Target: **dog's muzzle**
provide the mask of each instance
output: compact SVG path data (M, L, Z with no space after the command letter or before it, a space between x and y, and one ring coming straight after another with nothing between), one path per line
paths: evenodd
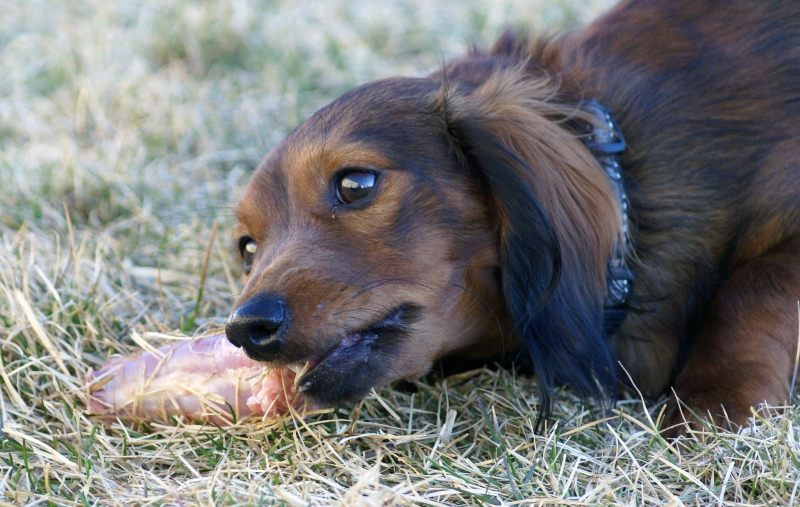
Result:
M286 302L281 298L271 294L257 294L237 309L230 315L226 328L226 334L229 341L236 346L244 348L245 352L253 359L266 362L273 361L278 357L284 347L283 336L287 328L288 314Z

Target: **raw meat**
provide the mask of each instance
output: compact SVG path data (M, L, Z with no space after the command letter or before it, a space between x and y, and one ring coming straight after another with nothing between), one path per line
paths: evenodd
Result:
M118 417L125 420L170 422L173 416L193 421L227 425L251 415L274 416L289 411L290 406L301 408L304 402L295 390L296 373L287 367L267 368L265 364L250 360L242 350L233 346L222 333L137 353L111 360L87 377L90 411L108 422Z

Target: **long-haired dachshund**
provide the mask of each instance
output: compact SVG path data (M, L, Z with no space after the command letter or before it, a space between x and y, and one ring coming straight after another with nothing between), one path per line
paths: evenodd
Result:
M594 400L613 401L620 383L632 382L648 397L675 390L664 425L679 422L682 414L742 425L760 403L779 405L789 400L797 350L800 289L800 4L795 0L627 0L580 32L533 42L508 32L488 52L474 50L426 77L381 80L354 89L313 115L267 155L251 180L237 208L236 246L244 266L244 290L226 327L228 338L255 359L289 367L307 363L298 385L308 400L325 406L365 396L373 387L421 376L441 357L469 361L494 358L527 360L539 378L541 415L548 416L554 383L565 383Z

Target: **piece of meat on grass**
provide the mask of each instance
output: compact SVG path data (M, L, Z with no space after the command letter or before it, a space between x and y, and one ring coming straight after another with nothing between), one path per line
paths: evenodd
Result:
M233 346L223 333L180 342L149 351L144 351L111 360L87 377L90 412L107 421L122 420L170 422L174 416L190 421L227 425L251 415L272 416L287 412L290 405L297 407L302 405L301 397L297 395L294 387L295 373L287 367L270 368L247 357L242 350Z

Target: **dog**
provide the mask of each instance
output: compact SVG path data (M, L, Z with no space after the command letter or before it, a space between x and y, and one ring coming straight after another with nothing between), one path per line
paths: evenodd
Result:
M796 365L800 287L800 4L792 0L627 0L580 31L534 40L506 31L488 51L474 49L424 78L390 78L357 87L311 116L268 154L251 178L236 209L235 249L243 265L243 290L225 328L229 340L257 360L302 370L297 385L306 398L326 407L363 397L376 387L424 375L442 358L457 362L512 360L530 364L540 385L540 420L549 417L554 384L568 384L588 399L611 405L623 384L633 384L646 398L671 393L662 427L706 419L739 427L759 404L781 405L788 401Z

